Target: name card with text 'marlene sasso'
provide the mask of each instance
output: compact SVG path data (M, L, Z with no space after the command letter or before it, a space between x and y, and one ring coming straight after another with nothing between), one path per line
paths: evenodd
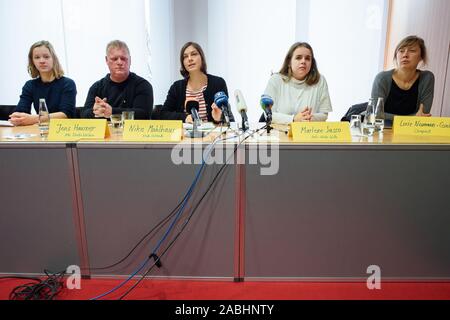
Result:
M400 116L395 116L393 126L393 141L398 142L407 142L411 140L411 142L420 142L422 141L427 142L450 143L450 118L428 117Z
M123 141L144 142L178 142L182 140L183 130L183 126L182 121L174 120L127 120L124 122L123 137Z
M50 119L48 141L68 141L91 140L102 140L109 137L110 133L106 119Z
M349 122L295 122L290 124L289 134L292 138L293 142L338 142L352 142L350 131Z

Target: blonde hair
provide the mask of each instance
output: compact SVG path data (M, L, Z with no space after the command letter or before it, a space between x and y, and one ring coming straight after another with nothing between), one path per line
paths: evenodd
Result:
M428 59L427 50L423 39L417 36L412 35L414 36L409 36L400 41L395 50L394 58L394 62L397 63L396 59L397 57L398 52L402 49L408 47L408 48L413 46L418 45L421 51L421 58L423 62L425 65L428 63Z
M126 43L120 40L113 40L107 44L106 51L106 56L107 56L111 48L119 49L125 49L130 57L130 51Z
M54 49L50 42L43 40L35 43L31 46L29 51L28 58L28 72L33 79L38 77L40 74L33 61L33 49L44 46L48 49L53 60L53 67L52 71L55 78L57 79L61 78L64 74L64 72Z

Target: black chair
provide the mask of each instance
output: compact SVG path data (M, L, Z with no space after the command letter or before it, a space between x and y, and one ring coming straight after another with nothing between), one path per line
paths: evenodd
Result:
M13 113L16 107L16 105L0 105L0 120L7 120L9 119L9 115Z
M351 118L352 115L356 115L360 114L365 111L366 111L368 103L369 102L364 102L366 103L362 103L351 106L347 112L341 120L341 121L345 121L350 122Z
M163 105L155 105L153 108L151 116L151 120L161 120L161 112Z
M80 119L81 117L81 113L83 109L83 107L76 107L75 109L75 113L74 118L76 119Z

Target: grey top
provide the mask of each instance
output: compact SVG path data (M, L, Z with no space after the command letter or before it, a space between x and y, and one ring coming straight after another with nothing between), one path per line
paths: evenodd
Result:
M419 110L420 104L424 104L424 109L423 109L425 113L430 113L433 101L434 93L434 76L432 72L428 71L424 71L418 70L420 72L419 79L418 97L416 109L416 113ZM375 99L382 97L385 101L389 95L393 79L392 77L395 69L392 70L380 72L375 78L372 89L371 97ZM385 113L385 119L389 120L393 120L394 115L389 113Z

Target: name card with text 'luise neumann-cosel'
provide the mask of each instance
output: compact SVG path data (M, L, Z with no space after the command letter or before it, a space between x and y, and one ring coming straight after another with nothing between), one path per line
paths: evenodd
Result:
M400 116L395 116L393 126L393 141L401 142L402 141L407 142L407 140L413 140L416 142L424 141L425 142L450 143L450 118L430 117Z
M318 142L316 143L325 142L337 142L335 143L344 142L350 142L352 141L348 122L295 122L290 125L290 134L289 134L292 138L293 142Z
M48 141L64 141L97 140L102 140L109 137L110 133L106 119L50 119Z
M163 120L165 121L157 120L125 120L123 132L123 141L144 142L177 142L181 141L183 132L183 126L182 121L176 120Z

